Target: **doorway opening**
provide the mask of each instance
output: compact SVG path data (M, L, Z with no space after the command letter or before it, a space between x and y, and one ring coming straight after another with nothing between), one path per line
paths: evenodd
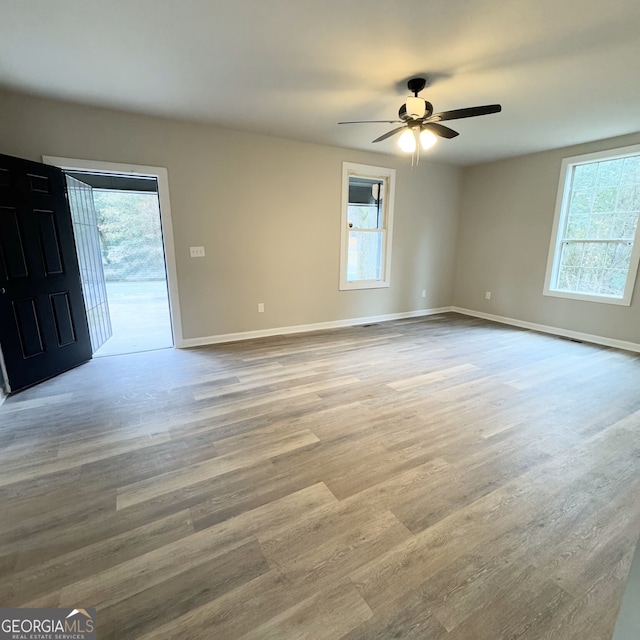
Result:
M156 179L82 172L66 172L69 197L94 357L131 353L172 347L173 345L157 183ZM87 229L88 224L93 224L96 229Z
M131 166L58 158L45 158L45 162L61 167L65 174L90 335L94 357L117 355L172 347L182 339L178 307L172 232L170 218L166 169L159 168Z

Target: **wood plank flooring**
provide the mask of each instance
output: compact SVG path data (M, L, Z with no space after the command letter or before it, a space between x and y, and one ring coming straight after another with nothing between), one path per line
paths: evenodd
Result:
M0 606L97 607L100 639L257 639L610 640L640 528L640 358L633 354L528 332L454 314L179 351L171 350L99 359L5 401L0 408Z

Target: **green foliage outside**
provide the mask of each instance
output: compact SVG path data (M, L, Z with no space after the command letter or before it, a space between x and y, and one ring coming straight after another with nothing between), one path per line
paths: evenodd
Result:
M558 288L562 290L619 296L623 293L627 277L640 209L640 155L624 158L590 163L576 166L573 172L569 208L558 276Z
M117 191L103 191L95 189L93 193L101 242L105 277L107 281L116 281L129 280L134 281L165 279L165 268L162 236L157 195L153 193L137 193Z

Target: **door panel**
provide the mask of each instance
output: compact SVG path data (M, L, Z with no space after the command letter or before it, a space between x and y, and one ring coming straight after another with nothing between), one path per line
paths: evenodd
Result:
M27 262L19 226L17 209L9 207L0 207L0 248L4 270L7 279L14 280L20 278L24 278L28 276Z
M58 346L61 347L69 345L76 341L74 325L68 291L49 295L55 322L56 330L58 341Z
M53 211L48 211L36 210L35 214L37 221L38 232L43 258L44 271L46 276L57 275L63 274L64 270L60 246L55 219L55 215Z
M27 359L44 352L44 338L42 333L37 311L35 298L25 298L23 299L17 299L12 302L18 331L23 358Z
M57 168L0 154L0 344L8 378L7 391L14 392L51 377L89 360L92 355L81 287L70 213L67 201L63 173Z

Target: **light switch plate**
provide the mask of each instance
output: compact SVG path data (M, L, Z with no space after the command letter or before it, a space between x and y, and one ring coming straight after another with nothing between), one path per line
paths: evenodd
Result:
M190 247L190 255L192 258L201 257L205 257L205 248L202 246L194 246Z

